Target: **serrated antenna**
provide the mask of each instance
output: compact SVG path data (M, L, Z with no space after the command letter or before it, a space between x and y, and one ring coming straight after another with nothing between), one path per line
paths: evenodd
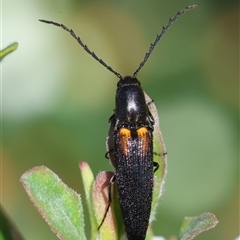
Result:
M51 21L40 19L39 20L40 22L44 22L45 23L54 25L58 27L60 27L71 34L74 39L77 40L77 41L83 49L95 59L101 64L105 67L110 71L116 75L119 79L122 79L122 77L119 73L114 70L101 59L93 52L85 45L79 36L77 36L73 30L66 27L65 25L57 23L58 22Z
M166 26L163 27L160 33L160 34L157 35L154 42L150 45L150 47L148 51L145 55L144 59L140 64L136 71L134 72L133 77L136 77L138 73L145 64L147 61L153 50L161 38L170 27L180 16L193 9L197 7L200 4L193 4L176 13L176 15L172 18L170 18Z

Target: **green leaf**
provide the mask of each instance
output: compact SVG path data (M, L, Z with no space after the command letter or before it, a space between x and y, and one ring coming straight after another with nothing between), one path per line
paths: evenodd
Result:
M57 175L49 169L43 166L39 166L29 170L23 174L21 178L21 182L34 205L45 220L59 239L70 240L86 240L84 229L84 218L82 205L80 196L61 181Z
M99 232L99 238L97 239L104 239L102 240L108 239L115 240L120 239L118 231L118 227L116 223L115 213L114 208L114 204L111 203L108 211L107 212L106 217L105 214L106 212L109 201L109 187L110 181L114 173L109 171L104 171L106 172L100 172L96 178L93 188L93 206L98 225L98 226L101 224L104 217L105 216L104 222L103 223L98 232ZM112 190L114 191L114 183L112 186ZM116 195L116 191L115 194L110 196L112 196ZM114 200L116 199L113 197L113 201ZM94 230L97 232L97 229Z
M10 218L4 210L2 206L0 204L0 239L3 240L24 240L24 238L23 238L14 224L11 220Z
M217 218L213 214L209 213L204 213L196 217L186 217L184 218L180 232L180 239L183 240L190 240L194 238L201 233L215 227L216 226L218 222Z
M157 170L154 174L155 179L154 180L154 185L152 203L150 220L150 223L155 219L155 214L159 200L162 194L164 184L167 171L167 156L166 154L164 155L166 152L166 148L163 139L159 123L159 118L156 106L149 96L145 93L144 92L146 102L149 103L148 107L154 119L155 123L154 122L153 141L153 152L158 154L153 154L153 161L158 163L159 164L159 168ZM153 234L151 229L151 225L149 224L149 227L147 233L146 240L151 239L153 238Z
M89 166L86 162L80 162L79 165L79 167L81 171L82 179L85 193L87 206L88 208L89 215L92 235L92 239L96 239L96 231L98 226L97 223L94 212L93 208L92 199L92 193L94 181L94 177L92 172Z
M12 44L11 44L7 47L0 51L0 61L2 61L4 57L8 55L10 53L17 49L18 45L18 43L16 42Z

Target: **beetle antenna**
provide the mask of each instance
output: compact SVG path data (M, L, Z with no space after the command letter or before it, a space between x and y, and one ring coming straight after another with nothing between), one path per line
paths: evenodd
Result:
M89 49L87 45L84 44L79 36L77 36L73 30L69 28L62 24L60 24L56 22L40 19L39 20L40 22L44 22L45 23L54 25L58 27L60 27L71 34L74 39L77 40L77 41L83 49L95 59L101 64L105 67L110 71L116 75L119 79L122 79L122 77L119 73L114 70L101 59L93 52Z
M159 41L165 33L170 27L180 16L193 9L197 7L200 4L193 4L176 13L176 15L172 18L170 18L166 26L162 27L161 33L157 35L154 42L150 45L150 47L148 51L145 55L144 59L140 64L136 71L134 72L133 77L136 77L138 73L145 64L147 61L153 50Z

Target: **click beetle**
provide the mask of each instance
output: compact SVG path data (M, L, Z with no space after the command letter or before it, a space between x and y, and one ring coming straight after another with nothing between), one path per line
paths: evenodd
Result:
M142 62L132 76L127 76L123 77L109 66L85 45L80 38L75 34L73 30L68 28L64 25L56 22L39 19L39 21L57 26L62 28L71 34L84 49L89 54L119 78L117 85L114 114L109 118L110 128L109 135L107 141L108 151L107 153L115 169L115 175L111 178L111 183L116 183L121 211L126 233L128 240L144 240L148 229L153 191L154 179L154 171L158 170L159 164L153 161L153 154L165 155L167 152L158 153L154 153L153 146L154 119L149 109L148 103L146 102L140 82L137 78L137 74L147 61L154 48L166 31L181 15L198 6L198 4L193 4L180 11L172 18L171 17L166 26L164 26L151 45ZM99 226L98 230L103 223L111 203L111 184L109 186L108 206L102 221Z

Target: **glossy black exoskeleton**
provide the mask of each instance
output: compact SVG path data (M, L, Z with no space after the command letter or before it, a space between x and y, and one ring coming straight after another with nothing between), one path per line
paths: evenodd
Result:
M39 21L60 27L69 32L88 53L120 79L117 85L115 108L114 114L109 118L110 128L107 143L108 152L107 153L112 163L116 170L116 172L111 181L116 183L122 216L124 222L126 233L128 240L143 240L145 239L150 217L152 197L153 191L154 173L158 168L158 163L153 161L153 142L154 120L149 110L148 105L145 100L144 93L140 83L136 78L138 73L147 61L154 48L165 32L172 24L176 20L183 14L192 9L198 6L198 4L194 4L178 12L174 17L170 19L166 26L162 28L160 33L151 45L142 62L132 76L123 77L109 66L87 47L77 35L72 30L61 24L55 22L44 20ZM103 223L109 209L111 202L111 184L109 186L109 202L105 214L98 228L99 230ZM158 153L164 155L165 153Z
M115 162L116 174L116 183L118 191L120 205L123 218L128 239L145 239L151 208L153 185L154 170L153 153L153 128L154 120L145 101L144 94L139 82L136 78L127 76L122 79L118 82L116 97L116 106L114 115L110 119L110 124L115 124L113 135L113 154Z

